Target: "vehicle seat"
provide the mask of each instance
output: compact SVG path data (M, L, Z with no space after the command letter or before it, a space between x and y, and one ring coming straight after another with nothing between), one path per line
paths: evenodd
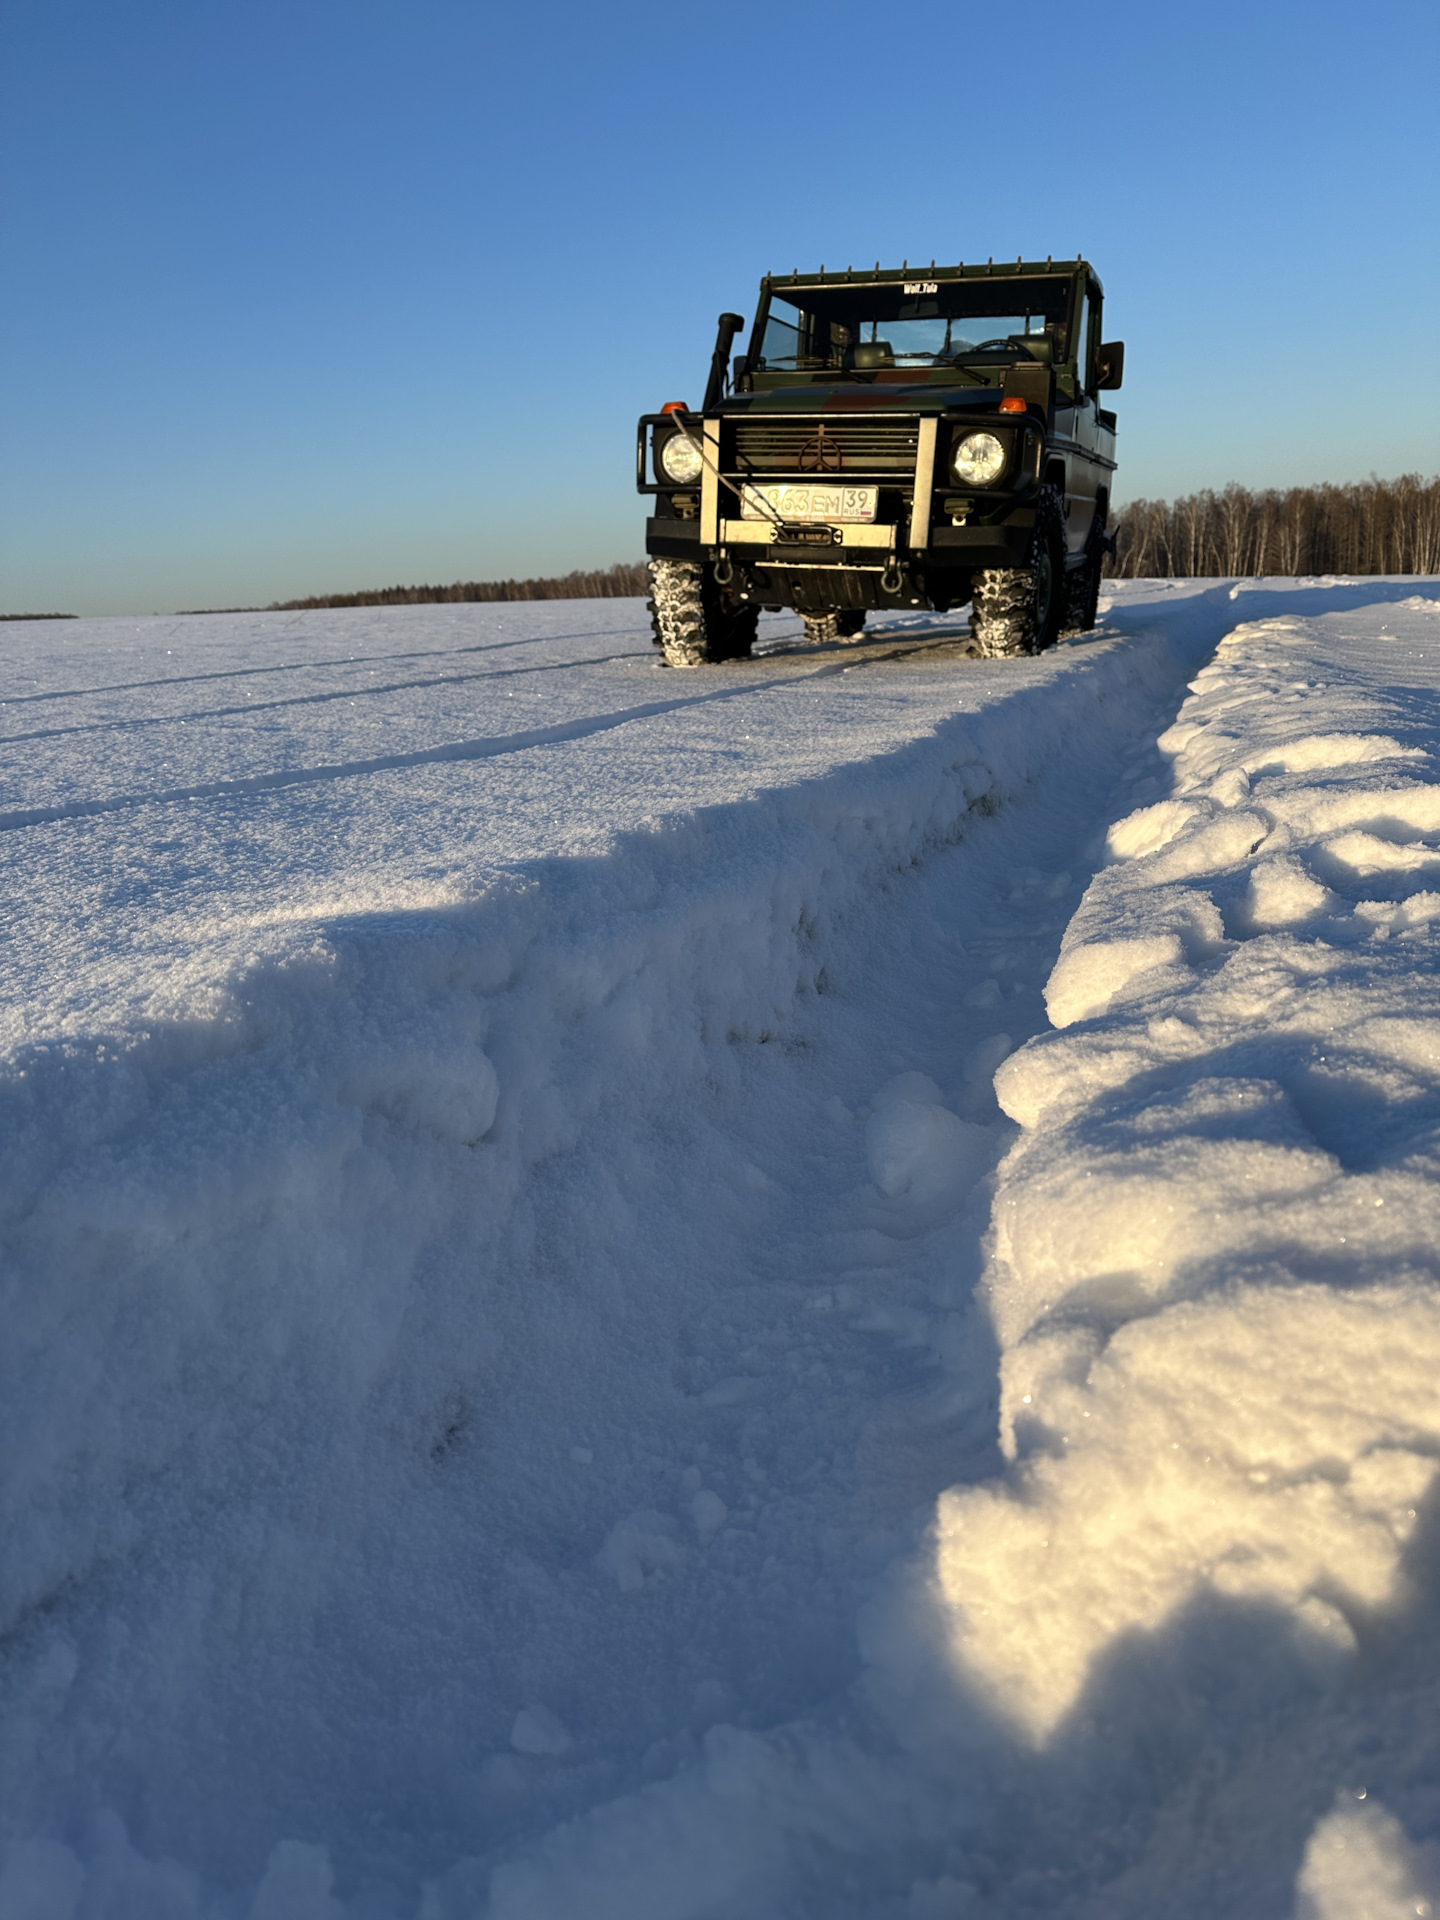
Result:
M1054 354L1054 340L1052 335L1048 333L1042 335L1036 334L1015 336L1016 340L1024 345L1033 358L1042 365L1049 366L1053 364Z
M872 342L858 343L847 353L846 360L850 368L857 371L893 368L895 361L892 345L887 341L877 340Z

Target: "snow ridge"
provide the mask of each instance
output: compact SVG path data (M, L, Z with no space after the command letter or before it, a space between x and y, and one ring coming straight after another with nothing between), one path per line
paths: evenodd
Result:
M1413 1627L1419 1533L1433 1509L1440 1449L1440 789L1436 676L1420 647L1393 639L1379 609L1367 620L1276 618L1242 624L1226 637L1160 745L1174 760L1173 794L1117 822L1046 988L1052 1026L1000 1066L996 1093L1025 1131L999 1173L986 1296L1002 1349L1002 1443L1015 1468L1006 1483L947 1493L939 1507L936 1568L948 1642L969 1686L1036 1751L1062 1742L1104 1708L1107 1664L1183 1641L1185 1620L1225 1635L1233 1683L1261 1642L1323 1692ZM1310 1760L1318 1777L1356 1785L1352 1734ZM1316 1838L1302 1911L1340 1913L1318 1890L1329 1842ZM1107 1914L1133 1911L1113 1886Z

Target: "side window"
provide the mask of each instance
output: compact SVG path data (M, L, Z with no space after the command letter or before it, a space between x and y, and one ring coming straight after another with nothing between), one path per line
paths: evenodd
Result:
M1093 288L1087 288L1084 306L1084 318L1079 369L1080 383L1087 392L1095 392L1101 334L1101 315L1102 303Z
M1087 356L1088 328L1091 299L1088 287L1082 290L1077 300L1066 349L1067 359L1073 356L1076 368L1077 386L1082 391L1088 386L1089 362Z

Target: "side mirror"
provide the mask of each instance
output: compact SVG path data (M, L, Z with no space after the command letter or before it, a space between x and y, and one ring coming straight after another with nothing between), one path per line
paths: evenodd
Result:
M749 371L749 363L748 356L744 354L734 356L732 368L732 379L737 386Z
M1122 384L1125 348L1123 341L1101 344L1099 355L1099 375L1096 386L1100 390L1118 390Z

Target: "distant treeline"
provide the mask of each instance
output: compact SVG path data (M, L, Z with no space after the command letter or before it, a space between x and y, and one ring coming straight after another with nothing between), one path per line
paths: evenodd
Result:
M1234 483L1219 492L1205 490L1170 502L1139 499L1118 510L1113 520L1117 553L1106 564L1106 574L1123 578L1343 574L1435 574L1440 571L1440 480L1410 475L1395 480L1253 492Z
M1409 475L1394 479L1255 492L1233 483L1220 491L1205 489L1170 502L1141 499L1116 510L1113 521L1117 552L1105 562L1106 576L1122 578L1342 574L1440 574L1440 479ZM416 604L644 597L650 590L645 563L618 563L604 570L575 570L563 575L529 579L392 587L273 603L267 612ZM67 614L0 614L0 620L74 618Z
M1104 569L1111 578L1343 574L1440 574L1440 480L1410 475L1394 480L1252 492L1239 484L1194 493L1173 501L1138 500L1118 509L1113 520L1117 550ZM577 570L558 577L389 588L277 603L273 611L408 604L642 597L650 590L645 564L619 563L603 571Z
M648 572L644 563L618 563L605 570L576 570L562 576L491 582L457 582L447 586L400 586L360 592L333 594L274 604L269 610L300 610L389 605L482 602L507 602L558 599L639 597L649 592Z

